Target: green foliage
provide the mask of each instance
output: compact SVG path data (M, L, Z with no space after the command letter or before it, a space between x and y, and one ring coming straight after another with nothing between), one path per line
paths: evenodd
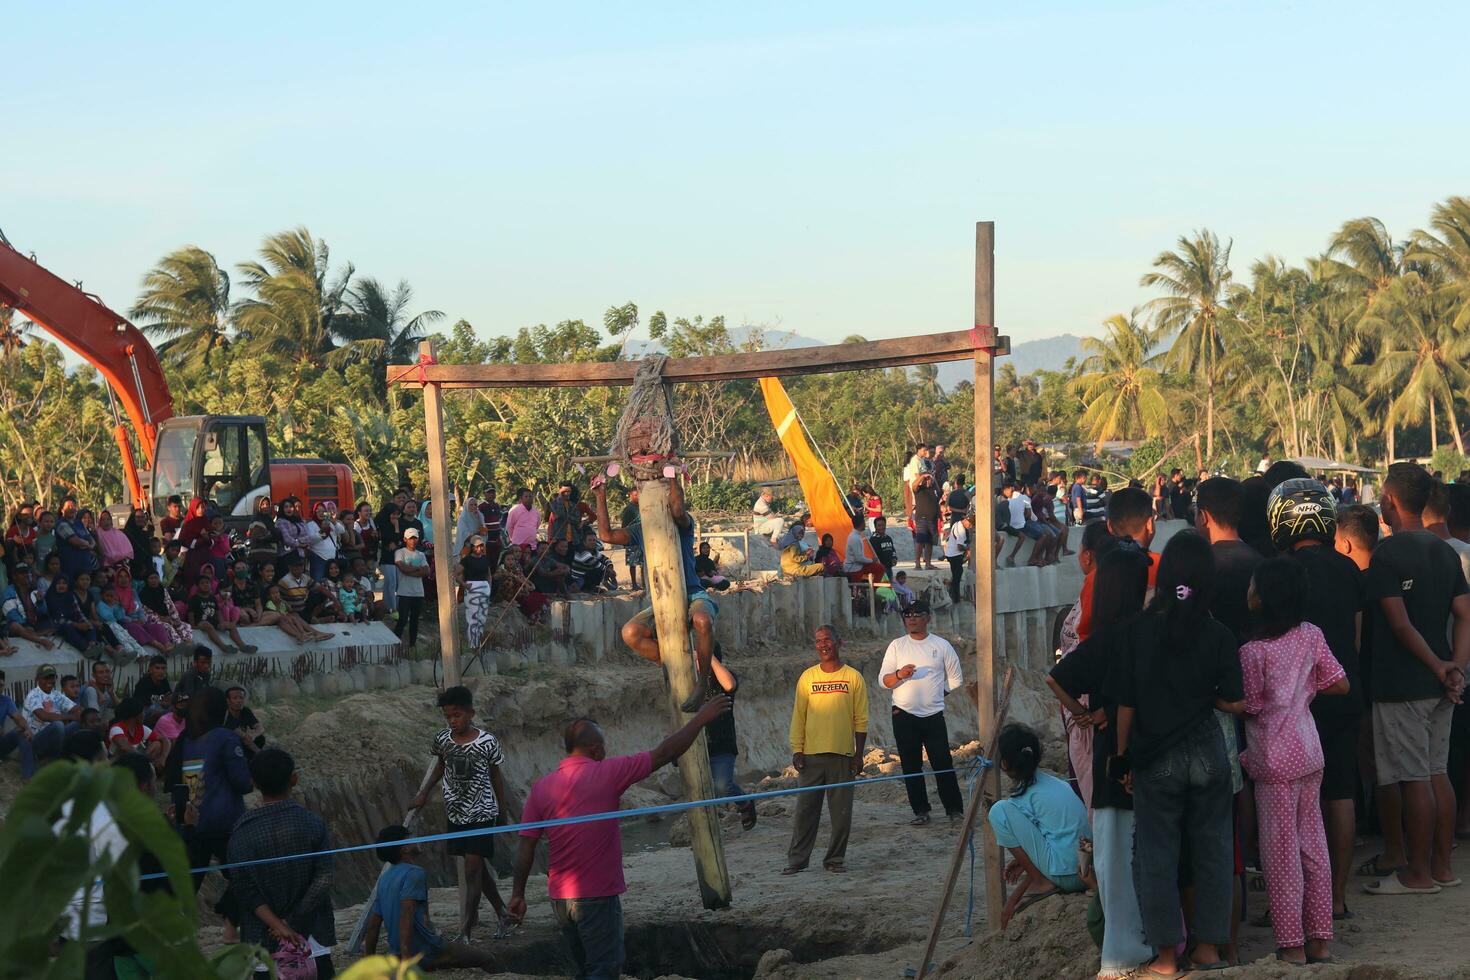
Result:
M69 978L82 976L86 947L103 939L120 938L153 963L158 976L247 980L269 957L257 947L233 945L207 956L198 948L196 903L183 844L154 803L139 792L128 772L108 767L57 761L43 768L15 799L0 830L0 877L8 884L0 893L0 977ZM85 910L80 941L64 944L53 960L49 950L74 894L100 877L108 920L103 927L88 927ZM129 844L122 854L90 853L91 814L105 806ZM156 856L167 874L173 892L140 890L139 857L146 851Z
M748 512L760 491L753 482L727 480L716 478L711 480L691 485L687 495L687 503L696 513L721 512Z
M1470 470L1470 457L1448 446L1442 446L1431 455L1430 464L1430 470L1442 472L1446 480L1455 480L1462 471Z

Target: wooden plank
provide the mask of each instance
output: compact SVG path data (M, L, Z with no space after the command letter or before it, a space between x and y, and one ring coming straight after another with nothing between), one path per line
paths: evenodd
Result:
M994 358L989 350L977 349L974 353L974 419L976 498L976 518L972 557L975 562L975 622L978 731L990 731L995 702L995 563L993 555L995 486L991 454L993 439L993 390ZM995 312L994 243L994 222L977 222L974 297L974 323L979 327L993 325ZM1004 857L987 824L980 832L985 871L986 911L993 929L1005 900Z
M686 718L677 707L696 691L695 660L688 624L688 604L680 540L670 507L668 485L662 479L639 482L639 508L647 573L647 585L654 613L660 655L669 683L669 694L675 717ZM706 909L726 908L731 904L731 889L717 817L713 806L687 810L701 898ZM701 731L693 746L677 762L687 801L715 798L705 732Z
M666 383L709 382L877 369L969 359L975 347L970 330L864 342L668 360L662 375ZM398 365L387 368L388 383L419 388L424 380L440 383L444 389L510 387L630 386L640 361L613 361L554 364Z
M442 395L439 385L431 383L423 388L428 465L433 516L437 527L443 529L433 555L436 584L440 651L445 687L460 684L461 651L462 641L456 621L451 555L455 518L449 502L447 467L444 444ZM423 341L420 346L421 356L426 355L432 360L436 349L433 341Z
M917 976L921 980L926 976L935 950L957 879L962 868L969 840L978 816L988 808L984 803L987 787L992 781L996 768L993 764L974 783L967 806L963 826L949 866L940 899L935 912ZM1015 669L1008 667L1003 680L1000 701L991 724L984 750L984 758L994 761L1000 727L1004 725L1007 714ZM998 924L999 909L986 908L987 920L994 929ZM988 828L988 820L983 823L983 828ZM992 873L987 865L986 876Z

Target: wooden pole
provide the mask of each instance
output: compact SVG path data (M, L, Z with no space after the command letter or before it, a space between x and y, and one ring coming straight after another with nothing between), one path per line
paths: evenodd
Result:
M437 607L442 666L445 687L460 684L461 654L461 636L456 622L451 557L455 519L450 506L443 426L443 411L441 385L431 382L423 386L430 493L436 526L440 531L433 556L437 593ZM423 341L420 345L421 357L426 354L431 362L435 360L435 346L433 341Z
M668 679L671 702L676 717L684 717L677 707L696 691L695 660L688 623L688 600L684 578L681 540L670 507L668 484L663 479L639 482L639 507L647 574L647 587L653 608L661 661ZM731 888L716 814L713 806L688 810L699 888L705 909L725 908L731 904ZM715 798L705 734L702 730L693 746L677 762L687 801Z
M995 487L991 451L993 440L993 398L994 350L977 346L974 352L974 449L976 488L975 540L971 542L975 581L975 611L977 731L990 733L995 717L995 565L993 557ZM994 222L977 222L975 243L974 322L980 333L995 337ZM987 917L993 929L1005 902L1004 860L987 824L981 834ZM982 777L982 782L998 779L992 767Z
M952 856L939 902L932 920L929 935L917 974L917 980L922 980L926 976L936 947L956 881L963 865L967 842L982 811L988 812L985 789L988 782L986 775L996 768L993 764L976 780L969 798L960 837ZM1015 669L1008 666L1003 682L1000 700L984 748L984 758L994 761L999 730L1006 718ZM998 928L998 911L994 913L987 909L987 920L993 929ZM988 828L988 819L981 826Z

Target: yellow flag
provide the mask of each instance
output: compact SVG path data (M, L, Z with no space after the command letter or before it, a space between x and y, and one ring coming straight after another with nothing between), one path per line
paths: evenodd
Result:
M760 378L760 384L768 412L781 442L793 464L818 536L817 545L822 534L831 533L836 553L844 556L847 535L853 530L852 518L846 506L843 494L834 477L813 451L807 440L795 407L778 378ZM871 547L864 542L865 554L871 554Z

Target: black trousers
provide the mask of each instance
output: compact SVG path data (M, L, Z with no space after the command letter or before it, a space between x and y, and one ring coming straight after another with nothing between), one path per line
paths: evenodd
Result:
M963 577L967 564L967 559L963 556L947 557L951 568L952 578L949 591L954 602L959 604L961 597L961 589Z
M394 629L395 634L406 639L410 645L416 644L421 614L425 604L425 598L421 596L408 596L398 595L398 619Z
M910 807L916 815L929 814L930 805L923 775L923 757L926 752L934 772L939 796L946 813L950 815L963 814L965 806L955 773L940 770L953 770L953 762L948 741L947 726L943 712L927 717L919 717L895 707L892 714L894 736L900 758L902 771L905 775L920 774L904 781Z

